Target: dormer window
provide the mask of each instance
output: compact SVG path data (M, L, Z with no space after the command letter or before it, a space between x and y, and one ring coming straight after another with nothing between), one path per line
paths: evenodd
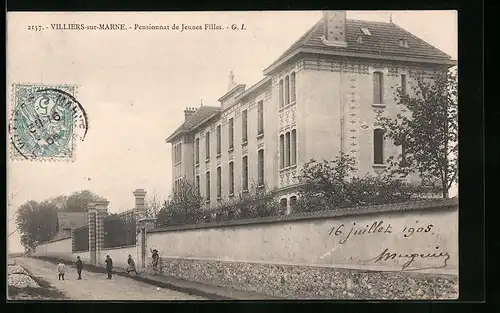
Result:
M369 36L372 34L370 32L369 29L365 28L361 28L361 32L362 31L364 35Z
M403 39L405 38L399 40L399 46L406 48L408 48L409 47L407 39Z

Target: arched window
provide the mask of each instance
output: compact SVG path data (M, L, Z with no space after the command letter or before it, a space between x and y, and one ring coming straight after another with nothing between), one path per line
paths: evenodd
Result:
M287 198L281 198L280 203L280 210L282 213L282 214L286 213L287 209Z

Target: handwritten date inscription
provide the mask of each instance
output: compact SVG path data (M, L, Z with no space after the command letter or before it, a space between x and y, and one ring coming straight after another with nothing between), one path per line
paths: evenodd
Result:
M391 234L397 232L390 223L386 223L382 220L362 226L357 225L354 221L350 227L343 224L332 227L329 232L329 235L342 237L339 241L340 244L344 244L353 236L368 236L378 234ZM433 227L432 223L427 225L423 226L416 225L411 227L406 226L400 231L406 239L407 238L412 236L416 233L426 233L431 231ZM418 221L415 222L418 224Z

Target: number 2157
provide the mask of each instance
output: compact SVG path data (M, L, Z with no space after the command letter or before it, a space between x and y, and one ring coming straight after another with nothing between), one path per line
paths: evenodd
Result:
M33 31L40 31L44 28L40 25L30 25L32 26L28 26L28 30Z

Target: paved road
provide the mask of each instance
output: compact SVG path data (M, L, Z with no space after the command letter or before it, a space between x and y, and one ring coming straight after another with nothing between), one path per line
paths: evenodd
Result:
M82 272L82 280L77 280L76 268L72 267L69 268L64 281L59 281L58 278L55 264L42 260L27 258L16 258L16 264L23 267L34 275L39 277L49 282L68 297L75 300L205 300L205 298L190 295L176 291L161 288L157 291L157 287L125 277L119 276L113 276L113 280L107 280L105 273Z

